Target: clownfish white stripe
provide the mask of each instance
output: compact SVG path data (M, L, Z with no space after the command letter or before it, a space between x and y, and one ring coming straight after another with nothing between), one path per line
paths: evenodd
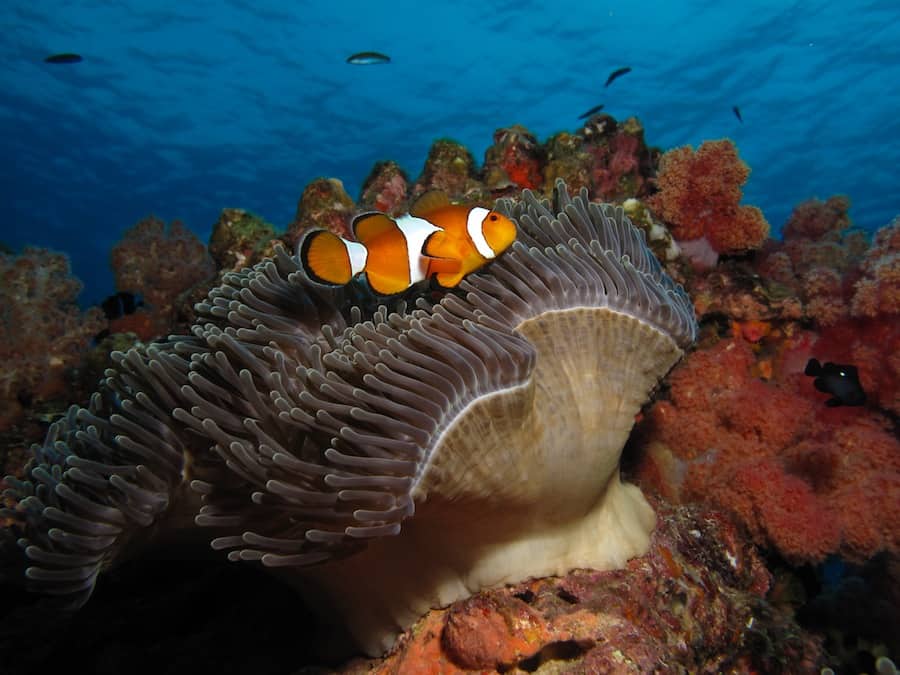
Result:
M407 214L394 220L406 240L406 250L408 259L410 284L416 283L427 278L428 266L427 258L421 255L426 239L433 233L441 229L427 220Z
M347 250L351 269L351 275L354 276L364 271L368 256L368 251L364 245L353 241L343 240Z
M467 223L467 232L478 253L486 259L490 260L494 258L496 254L486 240L484 234L482 226L484 220L490 211L488 209L480 207L474 207L468 212Z

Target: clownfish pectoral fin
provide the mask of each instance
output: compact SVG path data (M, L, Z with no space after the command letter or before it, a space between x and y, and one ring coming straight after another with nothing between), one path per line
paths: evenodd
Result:
M449 272L437 274L434 278L441 287L446 288L454 288L460 283L465 276L461 270L454 273Z
M450 205L450 201L448 195L444 192L440 190L429 190L421 195L415 200L410 209L410 215L423 218L428 214L432 212Z
M379 295L393 295L405 291L409 286L408 276L394 276L369 270L366 274L366 278L372 290Z
M461 248L461 242L456 238L449 235L443 229L439 229L429 235L424 244L422 249L422 253L431 258L454 259L461 259L463 255Z
M352 223L352 228L354 235L359 242L365 245L372 241L375 238L389 231L397 228L396 222L388 216L380 212L371 212L361 214L355 218Z
M447 275L456 275L460 273L462 268L461 260L455 259L441 258L427 257L429 276L438 274Z
M352 242L346 242L339 236L327 230L314 230L306 235L300 244L300 258L304 269L309 277L316 282L338 285L342 285L348 283L354 275L352 259L348 245Z

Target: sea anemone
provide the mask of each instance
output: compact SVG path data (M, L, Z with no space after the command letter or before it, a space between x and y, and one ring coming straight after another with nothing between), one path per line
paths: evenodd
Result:
M27 481L10 480L22 546L30 564L25 575L44 590L84 602L99 572L139 539L190 512L200 535L212 531L211 546L234 560L256 561L303 588L314 582L318 606L324 602L344 621L365 652L378 654L430 607L448 604L482 588L582 568L611 569L646 551L656 517L638 489L619 480L619 456L641 405L695 337L696 325L688 296L668 278L620 207L590 203L586 191L572 199L560 180L551 205L526 190L521 201L497 204L519 224L519 239L509 252L438 300L420 297L409 312L401 301L369 308L351 288L332 290L308 281L296 260L280 249L274 259L230 275L197 308L200 318L189 334L113 355L116 363L87 409L72 408L35 450Z

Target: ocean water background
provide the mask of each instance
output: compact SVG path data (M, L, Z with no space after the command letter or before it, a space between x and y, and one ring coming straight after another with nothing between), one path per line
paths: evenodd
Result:
M304 185L317 176L338 177L355 199L374 161L394 158L414 180L434 139L447 136L466 144L480 162L496 128L522 123L543 140L556 131L578 129L577 115L601 102L618 120L636 114L644 124L647 143L666 148L729 136L752 169L743 202L760 206L777 232L796 203L813 196L850 195L855 224L872 231L887 223L900 212L900 6L897 0L854 2L762 0L737 3L702 0L549 3L525 0L457 0L452 3L235 0L229 2L5 0L0 8L0 126L0 197L4 206L0 242L16 249L29 243L67 252L85 288L80 301L91 305L114 291L108 260L110 249L128 227L148 214L183 221L205 241L223 206L249 209L281 228L291 220ZM348 66L346 56L367 49L390 54L391 65ZM82 63L55 66L42 60L56 52L78 52ZM634 70L604 89L607 74L625 65ZM740 106L743 124L733 115L732 106Z

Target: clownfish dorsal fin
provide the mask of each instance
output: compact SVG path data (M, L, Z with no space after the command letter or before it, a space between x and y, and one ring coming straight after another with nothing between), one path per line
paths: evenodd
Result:
M430 213L450 205L450 201L448 195L441 190L429 190L418 197L411 206L409 213L416 217L424 218Z
M369 212L358 215L352 222L352 230L357 241L365 245L373 239L386 232L397 227L396 222L388 216L380 212Z

